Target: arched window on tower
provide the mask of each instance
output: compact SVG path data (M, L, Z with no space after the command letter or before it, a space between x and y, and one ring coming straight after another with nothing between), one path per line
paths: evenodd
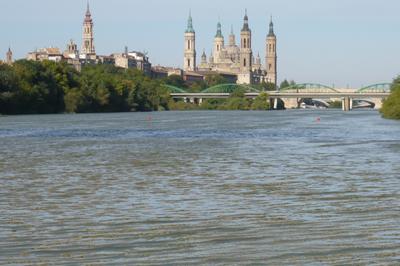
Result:
M245 68L247 64L246 59L247 58L244 58L243 65Z
M191 65L191 60L189 58L187 61L187 66L190 67Z
M191 48L190 45L190 41L189 39L187 43L188 45L188 50L192 49Z
M269 64L269 70L270 72L272 68L272 64Z
M244 47L242 48L247 48L247 47L246 43L247 39L244 39Z

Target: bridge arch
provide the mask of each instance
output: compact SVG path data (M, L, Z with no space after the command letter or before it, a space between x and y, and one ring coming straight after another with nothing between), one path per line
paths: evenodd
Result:
M291 85L291 86L280 89L280 92L299 92L299 91L303 92L322 93L327 92L325 93L334 92L339 92L332 87L326 85L315 83L301 83L303 84L299 84Z
M183 89L175 86L164 84L164 87L171 93L186 93L188 92Z
M357 93L384 93L391 92L391 88L392 84L390 83L378 83L380 84L375 84L364 87L358 90Z
M249 85L243 84L237 84L231 83L233 84L218 84L220 85L213 86L202 91L202 93L231 93L235 91L237 89L243 89L247 92L260 92L260 91L254 88Z

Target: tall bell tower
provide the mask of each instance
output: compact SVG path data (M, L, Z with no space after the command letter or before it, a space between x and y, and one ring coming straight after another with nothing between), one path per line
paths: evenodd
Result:
M214 47L213 52L214 62L216 63L218 63L222 60L219 60L223 57L221 55L224 48L224 37L222 33L222 27L220 22L218 22L217 27L217 31L214 40Z
M247 12L247 10L246 10L243 27L240 35L241 39L240 56L240 73L238 76L238 82L241 83L251 84L252 82L252 73L251 75L252 67L252 57L253 59L252 50L252 35L251 31L249 27Z
M274 25L271 16L271 19L269 27L269 32L266 39L266 64L267 78L267 82L273 83L273 84L277 85L277 52L276 48L277 40L276 36L274 32Z
M11 65L12 65L13 61L13 54L10 47L9 48L6 55L6 64Z
M82 47L82 54L83 54L90 57L91 56L95 55L94 37L93 28L93 21L91 17L90 7L89 6L89 1L87 4L87 9L83 25L83 35L82 42L83 40Z
M193 27L193 23L191 13L190 11L187 26L184 37L185 41L184 58L184 71L195 71L196 69L196 57L195 36L195 31Z

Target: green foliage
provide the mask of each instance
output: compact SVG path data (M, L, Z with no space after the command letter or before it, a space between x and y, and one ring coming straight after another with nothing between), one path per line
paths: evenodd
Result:
M180 75L171 75L164 79L165 84L173 86L180 88L188 88L184 80L183 79Z
M163 87L159 81L148 78L140 70L127 70L108 65L96 65L83 67L82 72L78 73L70 66L64 63L57 63L48 61L40 62L22 60L15 62L12 66L0 65L0 113L7 114L32 113L92 112L150 111L167 109L170 97L167 89Z
M65 109L64 102L64 91L77 84L76 75L75 71L69 66L63 63L56 63L48 61L42 63L22 60L14 63L13 66L1 66L0 83L1 92L0 103L0 113L12 114L17 113L56 113L61 112Z
M223 105L219 106L219 109L224 110L248 110L250 109L251 101L245 97L245 89L241 88L238 88L230 94L230 96L226 102Z
M171 100L169 104L170 111L171 110L175 110L179 111L188 110L197 110L201 108L196 104L192 103L187 103L182 100L178 100L178 101Z
M248 99L240 97L232 97L234 98L229 98L225 105L221 106L221 109L226 110L249 110L250 102Z
M269 102L268 95L267 93L263 92L256 98L254 100L251 106L251 110L269 110L270 108Z
M327 108L334 108L338 109L342 108L342 102L340 101L333 101L329 103L329 107Z
M218 109L225 104L226 104L227 100L228 99L204 99L200 107L203 110L216 110Z
M281 90L286 88L292 86L296 85L296 82L293 80L292 80L289 82L286 78L285 80L281 82L280 87Z
M193 93L197 93L202 91L206 89L207 87L207 85L205 81L198 81L196 82L195 82L189 86L188 92Z
M274 83L273 83L267 82L269 83L265 83L264 87L265 91L276 91L276 87Z
M392 91L390 96L385 100L382 107L380 111L383 117L386 118L391 119L395 119L399 120L400 118L400 76L394 80L391 90Z
M229 81L221 75L217 74L209 74L211 75L206 75L205 79L206 87L211 87L222 84L226 84L230 82Z
M285 78L285 80L281 82L280 87L280 89L282 89L286 88L290 86L290 84Z

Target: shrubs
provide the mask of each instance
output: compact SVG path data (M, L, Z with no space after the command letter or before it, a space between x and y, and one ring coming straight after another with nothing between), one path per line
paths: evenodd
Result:
M169 92L162 86L160 81L152 80L144 75L141 71L120 69L110 65L101 65L85 66L80 73L65 63L57 63L48 61L37 62L21 60L16 62L12 66L0 65L0 113L7 114L46 113L79 112L113 112L136 111L150 111L162 109L168 109Z
M391 90L393 90L392 91L391 95L385 100L382 107L380 111L382 115L384 118L393 119L400 119L400 77L399 77L394 80Z

